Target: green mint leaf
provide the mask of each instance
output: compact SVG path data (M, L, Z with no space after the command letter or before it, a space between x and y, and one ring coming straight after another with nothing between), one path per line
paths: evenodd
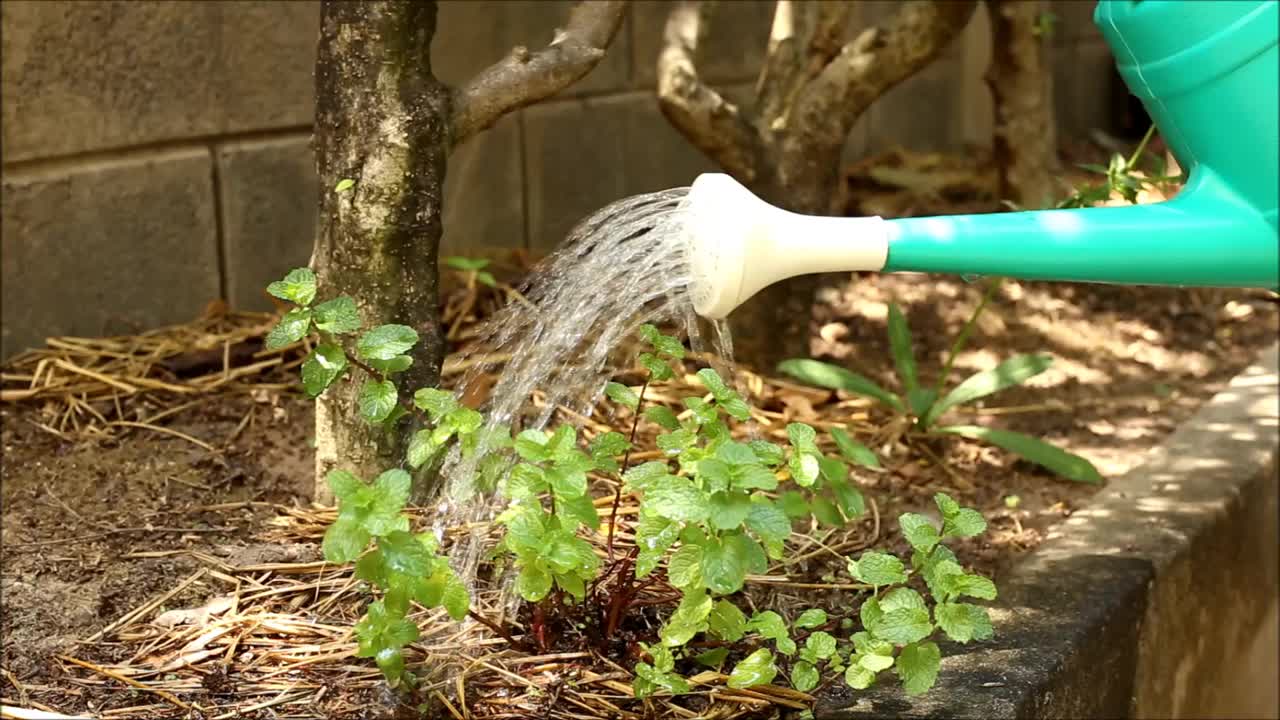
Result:
M674 377L674 372L666 362L649 353L641 353L638 358L639 362L646 370L650 375L650 380L657 382L668 380Z
M548 437L542 430L528 429L518 434L514 442L514 448L517 454L523 459L530 462L542 462L550 458L550 451L548 447Z
M936 493L934 497L935 503L944 519L952 517L960 511L961 506L947 494L943 493Z
M745 422L751 419L750 407L744 400L738 397L731 397L719 403L720 407L731 417L739 421Z
M656 441L658 448L668 454L675 455L689 448L695 444L697 440L697 435L693 432L682 428L681 430L657 436Z
M283 348L299 341L307 334L311 321L311 310L303 308L295 308L284 315L281 320L269 333L265 341L265 347L269 350Z
M381 381L370 379L363 384L358 397L358 408L360 416L369 423L378 423L386 419L397 405L398 394L394 383L388 380Z
M845 678L846 683L852 688L860 690L870 687L875 681L875 674L861 665L855 663L849 665L846 671Z
M946 559L939 559L926 564L922 573L931 592L937 601L942 602L955 594L955 586L957 579L964 576L964 571L954 560Z
M860 581L877 587L907 582L903 562L895 556L875 551L867 551L862 554L856 565L851 564L851 571L855 568L853 577Z
M347 471L335 469L326 474L326 482L331 491L338 500L345 502L353 500L359 492L367 487L358 477Z
M772 640L779 651L787 655L796 653L796 644L790 637L785 621L775 611L762 611L753 615L746 628L747 632L755 632L767 639Z
M387 568L391 571L414 577L429 576L433 565L433 555L411 533L396 531L378 539L378 549Z
M384 376L392 375L403 372L409 368L413 362L412 358L406 355L400 355L387 360L371 360L367 361L370 367Z
M638 409L639 403L639 397L631 388L616 382L608 382L605 387L605 395L614 402L634 410Z
M470 608L470 596L465 586L450 570L448 583L445 587L441 603L450 617L455 621L460 621L467 616Z
M865 500L860 490L845 481L829 481L829 485L845 517L854 518L861 516L865 511Z
M746 630L747 618L737 606L725 599L721 599L714 606L708 618L709 630L721 639L727 642L738 642L745 634Z
M357 307L353 299L347 296L341 296L315 306L313 313L313 318L317 328L321 331L337 335L352 333L360 329L361 323Z
M879 607L885 614L902 608L919 609L927 609L926 601L913 589L905 587L898 587L890 590L878 599Z
M672 476L668 476L659 482L655 482L645 494L645 502L654 514L679 522L698 522L706 519L710 513L706 494L699 490L687 479Z
M708 618L713 607L713 599L704 592L691 592L685 594L676 610L670 617L667 622L659 631L659 636L668 647L684 646L692 637L708 628Z
M740 689L769 684L776 676L778 671L772 654L768 649L762 648L753 652L735 666L729 677L727 684L731 688Z
M995 584L989 579L983 576L975 574L951 575L950 591L953 596L966 596L993 601L997 596L997 590Z
M747 518L752 506L751 500L746 494L739 492L714 492L710 498L710 521L713 527L722 530L729 530L738 528Z
M589 495L583 494L570 497L557 496L557 514L562 520L567 519L583 525L594 530L598 528L600 524L599 514Z
M795 491L787 491L779 494L776 504L791 519L804 517L810 514L810 509L809 504L802 493Z
M484 421L483 415L477 411L464 406L459 406L450 411L443 419L442 424L452 429L459 434L465 436L470 435L479 430Z
M804 629L810 629L819 627L827 623L828 619L827 613L823 610L819 608L805 610L793 623L793 627Z
M673 337L664 335L651 324L641 325L639 333L643 339L651 345L658 352L678 360L683 359L685 352L683 345L679 340Z
M719 668L727 658L729 654L729 648L720 647L704 652L694 657L695 662L706 667L713 668Z
M788 465L793 481L803 487L812 486L818 479L820 472L819 456L807 453L793 455L790 459Z
M853 439L850 435L840 428L831 428L829 432L842 456L849 461L862 466L877 468L881 466L876 454L863 444Z
M301 377L305 392L312 398L317 397L327 389L344 371L348 365L345 354L341 348L331 343L320 343L304 362L301 369Z
M835 504L825 497L814 497L811 502L811 509L814 517L822 524L831 527L842 527L846 521Z
M316 293L316 278L314 272L308 268L296 268L287 273L283 280L270 283L267 288L268 293L276 297L305 307L313 301Z
M594 553L590 544L565 530L549 532L543 558L549 569L559 575L574 573L586 573L594 570L599 564L599 559Z
M813 427L803 423L789 423L786 427L787 434L791 445L797 453L817 453L816 440L816 432Z
M479 271L476 275L476 281L483 285L493 288L497 286L497 281L494 275L487 271Z
M938 625L951 640L965 644L974 639L985 639L991 637L992 631L990 619L986 609L971 604L947 602L937 605L934 614Z
M661 461L650 461L630 468L622 475L627 487L632 490L637 490L641 492L647 492L658 484L665 482L670 476L668 463Z
M349 178L342 178L335 186L334 191L337 193L342 193L347 191L354 187L355 181Z
M768 467L775 467L782 464L785 458L784 451L778 446L773 443L762 440L754 440L749 443L749 447L753 452L761 463Z
M400 469L392 469L384 472L375 479L372 485L372 489L375 494L375 500L373 504L375 511L385 513L399 513L407 503L411 493L412 482L411 477L408 473Z
M716 422L719 416L716 406L698 397L687 397L682 399L682 403L693 413L693 418L698 425L708 425Z
M597 436L589 445L589 452L593 458L604 457L614 457L624 454L631 445L625 436L617 432L608 432Z
M729 488L733 480L733 469L722 460L713 457L700 460L696 467L696 474L698 479L708 490L721 491Z
M942 531L942 535L946 537L970 537L978 535L985 531L987 524L985 520L978 511L968 508L964 508L944 520Z
M767 571L769 556L760 543L740 531L735 531L723 535L723 541L736 547L737 554L744 559L748 573L763 573ZM781 558L781 547L779 546L773 557Z
M940 667L941 654L937 644L930 642L910 644L903 648L897 659L895 671L902 680L904 689L910 695L919 695L927 691L935 684Z
M848 468L842 460L835 458L830 458L819 455L817 457L821 476L828 484L845 483L848 477Z
M513 467L506 480L504 487L504 493L508 498L519 501L531 500L549 489L545 471L538 467L525 463L519 463Z
M739 591L744 585L747 572L747 560L743 555L738 544L711 537L703 548L702 565L702 573L707 588L718 594L727 595Z
M928 519L921 515L913 513L904 513L899 516L899 522L903 535L915 550L925 553L930 552L940 541L940 536L937 529Z
M349 563L357 558L367 546L371 537L361 524L348 518L340 518L326 529L322 545L323 554L327 562L341 564Z
M516 582L518 594L525 600L529 602L538 602L548 595L552 586L552 576L534 565L525 565L521 569Z
M703 552L701 547L697 545L684 545L673 553L668 561L668 581L675 587L683 590L700 589L703 585L703 581L701 565Z
M806 638L805 645L806 650L818 659L826 659L835 654L837 647L837 642L835 637L824 631L817 631Z
M879 639L899 645L916 642L929 636L933 630L928 610L924 608L910 607L901 607L890 611L885 611L883 615L871 630L872 635Z
M786 512L764 497L753 497L746 518L746 526L760 537L767 545L772 544L780 546L791 535L791 521Z
M680 429L680 423L675 413L667 407L659 405L655 405L645 409L643 416L650 421L669 431L675 431Z
M416 407L428 413L433 420L438 421L444 416L458 407L458 401L452 392L435 388L423 388L416 391L414 395L414 403Z
M357 343L357 354L364 360L389 360L406 353L418 342L418 333L408 326L392 324L387 324L372 329L361 336Z
M729 387L715 370L710 368L704 368L696 373L702 383L718 402L723 402L732 397L736 397L736 393Z
M558 501L559 500L583 495L587 492L588 484L586 473L573 469L567 469L557 466L546 473L547 480Z
M870 654L859 654L856 658L856 664L861 666L874 673L878 673L893 666L894 662L894 658L890 655Z
M378 651L375 656L375 663L387 681L389 686L394 689L401 683L405 667L403 655L399 648L387 647Z
M795 689L801 692L808 692L817 686L819 681L819 672L813 664L805 661L800 661L796 663L791 672L791 677L792 683Z
M778 480L775 474L764 466L756 464L735 466L732 470L732 479L731 484L734 489L747 490L757 489L771 491L777 488Z

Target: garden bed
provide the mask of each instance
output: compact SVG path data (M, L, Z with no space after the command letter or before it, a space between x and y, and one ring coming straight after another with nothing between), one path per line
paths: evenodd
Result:
M215 315L170 336L212 339L202 369L193 354L144 348L162 358L167 351L192 362L149 377L167 384L115 400L77 403L75 393L11 394L4 405L3 588L4 704L110 717L189 717L197 706L204 717L369 717L393 713L396 704L372 665L354 658L350 628L364 605L348 570L320 564L318 540L333 511L309 506L311 404L291 391L300 355L223 357L223 339L248 348L271 326L269 317ZM1264 293L1162 290L1007 282L982 319L956 370L988 368L1014 352L1049 352L1056 366L1024 387L1009 389L973 411L972 422L1034 433L1090 458L1109 479L1140 465L1150 450L1257 356L1276 337L1276 306ZM1084 505L1098 488L1068 483L993 449L959 440L936 447L937 459L883 456L883 472L859 471L856 478L872 509L865 519L823 539L846 554L868 546L906 550L890 519L903 510L923 508L938 490L982 511L991 520L988 534L956 548L961 559L1000 581L1012 563L1040 545L1052 527ZM879 277L824 291L817 316L814 351L888 384L891 368L883 324L888 300L900 302L913 329L922 377L937 371L951 338L978 301L978 286L912 277ZM490 700L473 708L471 717L512 717L566 691L566 677L592 696L621 698L630 681L624 668L609 669L588 658L562 654L475 669L462 696ZM748 399L777 430L791 420L846 425L873 448L887 421L868 401L747 373ZM6 368L10 375L54 373L95 383L88 360L101 350L127 355L137 341L122 340L111 347L64 341L64 366ZM795 696L728 692L711 680L708 687L744 714L809 702ZM838 585L817 570L766 589L784 600ZM452 652L449 624L419 618L430 631L415 647L421 657ZM465 342L467 319L493 301L463 293L454 297L455 339ZM5 379L5 391L19 390L31 381Z

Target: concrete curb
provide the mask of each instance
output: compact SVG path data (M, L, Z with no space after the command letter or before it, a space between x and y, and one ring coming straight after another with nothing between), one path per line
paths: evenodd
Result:
M985 643L942 644L944 660L936 687L923 697L911 700L889 676L883 687L852 695L840 705L816 708L819 719L886 717L933 718L1280 717L1276 692L1278 548L1277 453L1280 446L1280 346L1272 346L1151 454L1148 461L1114 482L1050 534L1049 539L1000 582L1001 596L992 611L996 637Z

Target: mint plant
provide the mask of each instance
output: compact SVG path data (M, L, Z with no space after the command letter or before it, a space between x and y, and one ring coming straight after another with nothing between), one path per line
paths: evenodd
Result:
M1176 183L1181 185L1187 181L1186 171L1177 176L1169 176L1165 155L1154 155L1148 163L1148 168L1142 175L1137 174L1139 162L1148 157L1145 151L1147 145L1153 136L1156 128L1152 124L1129 158L1119 153L1113 153L1107 166L1091 164L1080 164L1081 168L1102 176L1104 181L1077 188L1066 198L1057 205L1057 209L1090 207L1100 202L1105 202L1114 194L1120 194L1128 203L1137 204L1138 194L1144 189Z
M919 380L909 326L895 302L889 305L888 330L891 350L902 393L894 393L863 376L838 366L809 359L790 359L779 364L778 371L811 385L846 391L873 398L896 415L907 417L917 432L930 435L956 435L989 443L1039 465L1069 480L1095 484L1103 482L1101 475L1089 460L1027 434L973 425L940 425L939 421L949 411L1024 382L1048 369L1054 360L1047 354L1014 355L992 369L974 374L943 395L944 383L977 318L987 305L997 285L994 281L982 300L955 339L935 386L927 386ZM857 446L844 433L832 434L845 456L871 464L865 449Z

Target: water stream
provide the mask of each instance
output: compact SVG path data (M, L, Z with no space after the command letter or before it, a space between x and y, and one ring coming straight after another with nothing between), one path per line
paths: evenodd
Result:
M465 388L490 374L498 375L483 410L489 428L506 425L517 430L546 427L560 406L590 418L608 379L620 362L629 365L632 358L616 357L615 348L645 323L683 327L693 350L728 359L733 353L726 324L710 324L696 316L686 288L691 278L685 245L680 236L687 187L626 198L606 207L584 220L570 233L565 243L534 272L520 290L527 302L512 301L480 328L480 339L463 359L475 361L459 386ZM500 509L502 499L484 495L475 485L477 457L465 460L455 448L444 461L436 524L437 531L490 520ZM486 548L488 533L475 531L456 540L451 556L459 576L472 583ZM498 352L503 361L484 361L485 354Z

